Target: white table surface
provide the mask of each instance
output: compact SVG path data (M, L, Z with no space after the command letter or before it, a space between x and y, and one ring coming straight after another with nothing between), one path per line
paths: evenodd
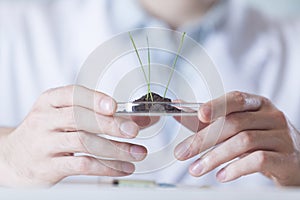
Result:
M128 199L133 200L151 200L155 199L182 200L192 200L196 199L201 200L229 200L238 199L242 200L259 199L268 199L275 200L279 199L288 200L300 200L300 188L232 188L132 188L124 187L102 186L95 184L64 184L48 189L29 189L25 190L5 189L4 188L0 189L0 199L3 200L13 199L32 200L48 200L52 199L59 200L70 200L89 199L94 200L119 199L124 200Z

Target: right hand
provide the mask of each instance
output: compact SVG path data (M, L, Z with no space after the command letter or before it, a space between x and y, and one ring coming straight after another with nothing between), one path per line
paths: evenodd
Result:
M110 97L102 93L98 92L79 86L68 86L49 90L42 94L33 107L31 111L21 124L9 134L0 138L0 184L4 186L11 186L15 187L24 186L50 186L69 176L76 175L117 176L124 176L129 175L134 172L135 168L131 162L140 161L144 159L147 153L146 148L138 145L114 141L95 135L98 134L104 134L115 137L124 138L134 138L138 134L139 128L134 122L126 119L112 116L116 109L116 102ZM90 156L74 156L74 153L81 153L90 154L98 157L98 159ZM80 99L77 99L75 103L73 97L74 90L80 95ZM95 101L88 101L89 97ZM98 123L91 123L96 120ZM94 102L93 106L90 102Z

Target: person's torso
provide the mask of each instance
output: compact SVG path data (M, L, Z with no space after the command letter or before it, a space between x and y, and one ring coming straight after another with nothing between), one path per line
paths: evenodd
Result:
M85 59L99 44L117 33L112 27L106 5L104 1L41 1L19 2L1 1L0 6L0 88L1 93L0 116L0 126L16 126L26 116L35 100L44 90L55 87L75 83L77 73ZM233 3L224 24L209 35L203 44L209 55L215 63L223 80L226 91L238 90L265 96L273 100L276 105L285 112L298 129L300 128L300 94L297 90L300 80L297 76L299 71L297 66L299 62L297 55L298 50L295 44L296 37L292 29L284 29L265 19L258 13L250 9L241 9ZM153 174L136 175L137 178L147 178L156 177L163 182L177 182L195 184L216 184L216 180L212 178L213 173L198 179L188 175L182 176L183 171L187 174L189 162L176 163ZM242 181L252 180L251 176ZM124 31L128 31L124 25ZM181 176L179 181L177 174Z

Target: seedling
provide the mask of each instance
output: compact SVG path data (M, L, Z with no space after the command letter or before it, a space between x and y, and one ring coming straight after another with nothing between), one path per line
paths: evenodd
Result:
M139 62L144 75L145 81L146 81L148 90L146 95L142 96L141 98L134 101L135 102L150 102L148 101L155 102L172 102L172 100L167 98L166 97L170 83L172 79L174 72L179 56L180 52L181 52L185 37L186 33L187 32L184 32L181 38L180 44L178 48L177 53L173 62L170 76L169 77L164 93L163 97L155 93L151 92L150 78L151 70L151 61L150 54L149 39L147 35L147 51L148 57L147 55L148 65L148 79L147 77L145 69L138 51L134 40L130 32L129 31L129 36L133 46ZM155 106L155 109L160 109L163 107L164 110L173 111L178 111L178 109L172 106L170 106L165 104L161 104L160 107ZM146 108L145 106L141 107L142 106L137 106L136 109L137 111L152 110L153 110L152 105L153 104L146 104L150 106Z

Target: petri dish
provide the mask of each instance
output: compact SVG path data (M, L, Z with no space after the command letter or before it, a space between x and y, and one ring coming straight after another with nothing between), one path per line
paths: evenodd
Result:
M196 116L198 115L198 111L202 103L183 103L163 102L118 102L117 105L117 110L115 114L115 116Z

